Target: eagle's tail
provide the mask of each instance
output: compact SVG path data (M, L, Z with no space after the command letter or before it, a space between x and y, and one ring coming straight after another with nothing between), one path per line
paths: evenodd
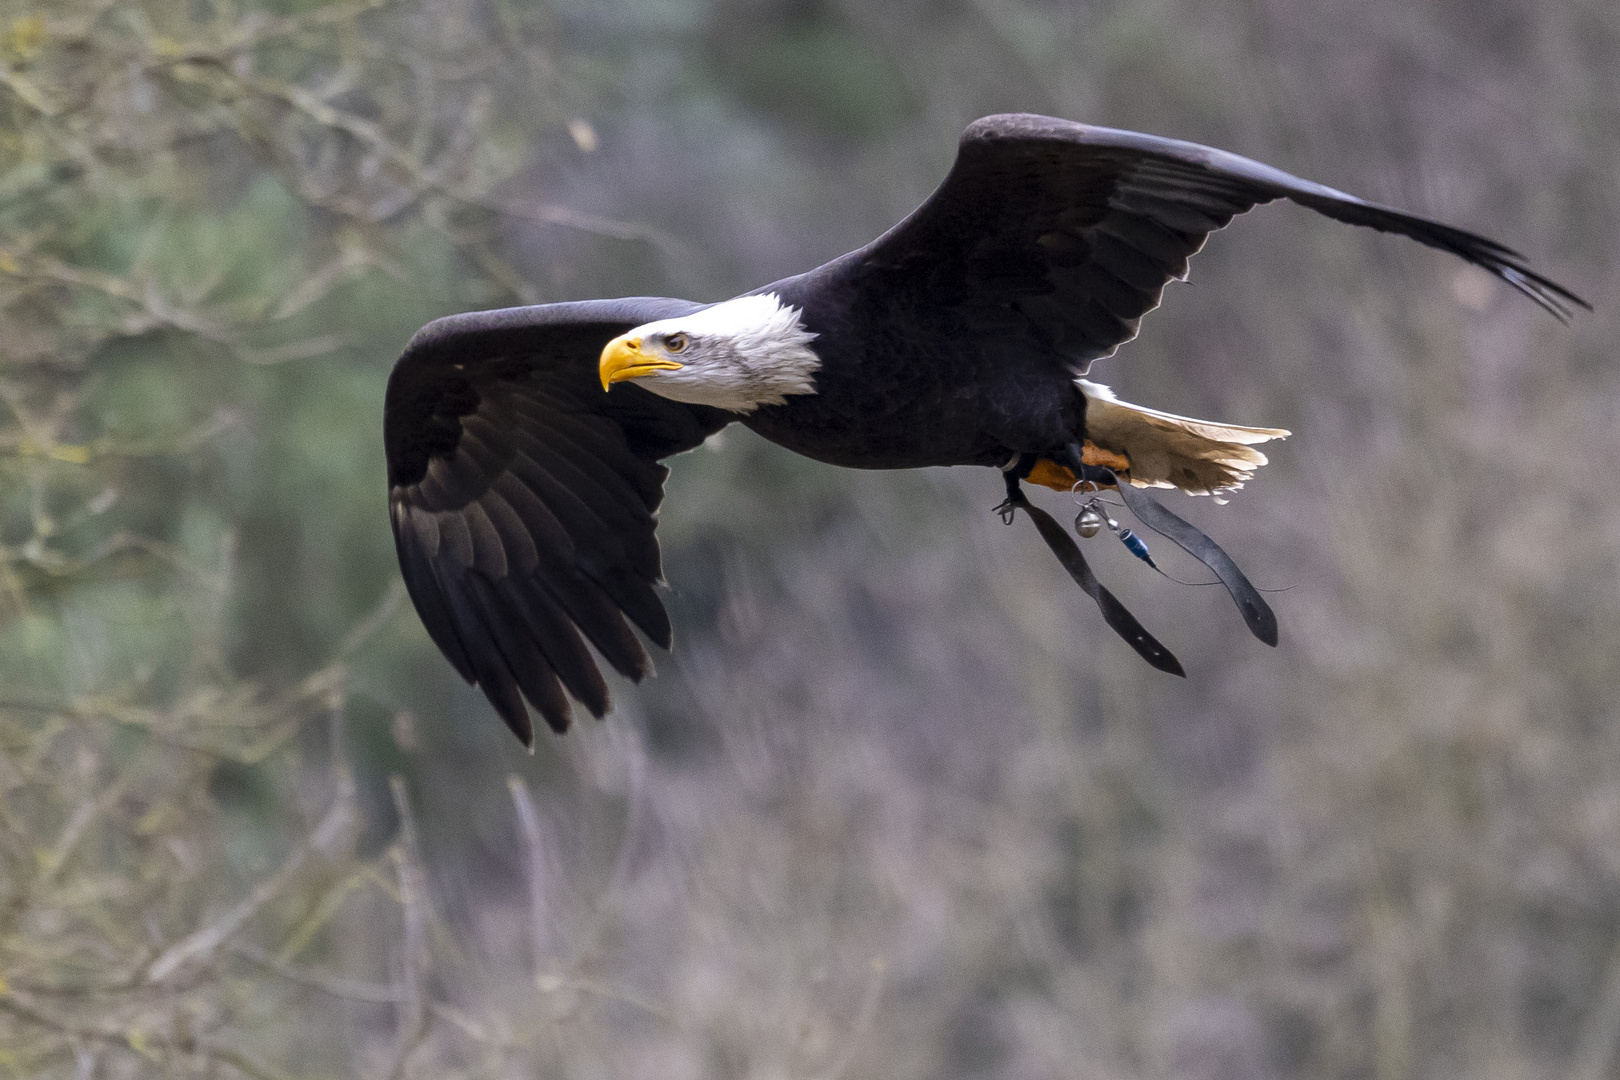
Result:
M1124 459L1123 470L1114 462L1098 461L1111 464L1136 487L1175 487L1194 495L1214 494L1241 487L1269 459L1253 445L1289 436L1289 430L1229 425L1166 413L1119 400L1107 386L1081 379L1075 381L1087 398L1086 426L1087 442L1105 454Z

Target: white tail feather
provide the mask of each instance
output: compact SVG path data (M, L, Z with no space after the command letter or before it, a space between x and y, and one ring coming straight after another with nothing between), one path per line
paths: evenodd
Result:
M1213 494L1242 487L1269 458L1252 445L1290 436L1287 430L1222 424L1153 410L1119 400L1107 386L1079 378L1075 381L1087 398L1086 436L1097 447L1124 456L1129 462L1129 480L1137 487L1174 487L1195 495Z

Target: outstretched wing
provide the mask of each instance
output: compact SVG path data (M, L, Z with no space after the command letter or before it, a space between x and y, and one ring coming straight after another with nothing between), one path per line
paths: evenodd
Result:
M560 733L570 724L569 694L597 717L608 709L609 693L586 642L626 678L641 679L649 660L631 625L664 649L671 644L671 625L654 588L662 576L654 529L667 470L658 460L695 446L732 419L726 412L662 399L632 384L605 395L597 379L597 358L608 340L644 322L681 315L700 307L687 301L635 298L508 309L452 316L429 324L412 339L389 378L384 411L392 526L405 583L430 636L464 678L478 684L513 732L529 746L534 738L524 698Z
M1017 310L1043 331L1055 352L1079 371L1135 336L1140 317L1157 305L1168 280L1186 278L1188 261L1211 233L1256 205L1285 198L1344 222L1407 236L1485 268L1563 320L1586 301L1529 268L1518 253L1484 237L1363 200L1237 155L1187 142L1026 114L983 117L965 131L954 166L943 184L919 209L872 244L823 269L877 273L888 288L911 286L967 310Z

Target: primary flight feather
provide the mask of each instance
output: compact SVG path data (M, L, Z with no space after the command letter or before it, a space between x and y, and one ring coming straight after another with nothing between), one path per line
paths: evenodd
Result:
M1277 623L1265 601L1218 546L1138 489L1170 486L1201 495L1240 487L1267 458L1255 446L1289 432L1195 420L1129 404L1081 375L1128 339L1210 233L1258 204L1285 198L1339 220L1407 236L1488 270L1562 320L1586 303L1495 241L1323 187L1243 157L1194 144L1019 113L983 118L966 129L951 173L923 206L869 245L808 272L715 305L655 297L586 301L463 314L430 322L409 343L390 377L384 409L390 512L401 568L413 602L432 638L464 679L477 683L514 734L532 746L531 706L559 733L570 725L571 699L601 717L610 697L590 648L623 676L639 680L650 668L640 634L667 650L672 629L656 590L662 579L655 527L668 458L735 421L796 452L833 464L867 469L976 464L1001 471L1008 519L1022 508L1111 626L1154 666L1179 674L1181 666L1096 580L1069 534L1023 497L1020 483L1115 488L1136 517L1204 561L1228 588L1253 633L1274 645Z

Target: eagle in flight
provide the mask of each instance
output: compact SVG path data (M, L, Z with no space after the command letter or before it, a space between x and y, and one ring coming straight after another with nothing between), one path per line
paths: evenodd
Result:
M1215 572L1257 638L1276 644L1276 617L1221 547L1146 494L1150 487L1213 495L1241 486L1267 459L1256 446L1290 433L1181 417L1125 402L1083 375L1127 340L1211 234L1256 205L1284 198L1346 223L1404 235L1482 267L1564 321L1586 303L1495 241L1315 184L1249 159L1196 144L1033 115L988 116L967 127L948 177L916 211L871 243L815 269L716 304L647 297L548 304L455 315L430 322L409 341L387 384L384 415L391 523L405 583L427 631L458 672L481 689L517 738L533 747L530 706L558 733L570 726L572 698L598 718L609 709L609 691L591 650L631 681L651 670L637 631L667 650L673 629L656 590L662 579L655 526L668 459L736 421L789 450L838 466L873 469L977 465L1000 471L1008 521L1021 509L1111 626L1154 667L1179 675L1182 667L1097 580L1068 532L1022 495L1022 482L1084 492L1112 489L1143 526L1171 538ZM1104 520L1144 557L1147 549L1102 511Z

